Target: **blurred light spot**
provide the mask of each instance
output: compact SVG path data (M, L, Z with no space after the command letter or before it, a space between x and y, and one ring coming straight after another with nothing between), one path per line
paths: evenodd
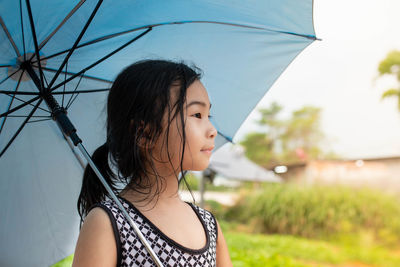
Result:
M355 163L356 166L358 167L362 167L364 165L364 161L362 160L357 160Z
M276 166L274 169L275 173L286 173L287 171L287 167L285 166Z

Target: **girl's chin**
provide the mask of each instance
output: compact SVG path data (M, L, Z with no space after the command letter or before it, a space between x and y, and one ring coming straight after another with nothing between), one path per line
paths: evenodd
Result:
M192 166L194 167L189 169L189 170L194 171L203 171L208 168L209 164L209 160L207 163L207 164L202 165Z

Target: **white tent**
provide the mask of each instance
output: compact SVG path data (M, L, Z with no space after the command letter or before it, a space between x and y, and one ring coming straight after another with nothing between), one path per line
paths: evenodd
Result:
M220 148L211 156L211 160L209 168L218 174L226 178L230 179L234 179L244 181L276 182L282 182L282 178L277 175L272 171L267 170L263 168L251 161L245 156L244 151L242 147L238 145L232 145L231 143L227 143Z

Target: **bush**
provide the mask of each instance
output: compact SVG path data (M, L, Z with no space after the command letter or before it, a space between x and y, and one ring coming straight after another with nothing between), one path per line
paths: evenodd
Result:
M189 172L185 175L185 179L189 186L190 190L195 191L199 190L199 179L197 179L195 175ZM182 180L181 184L181 188L184 189L188 189L184 182Z
M372 230L375 236L382 241L388 243L400 242L400 201L394 197L367 188L357 189L340 186L303 186L291 184L269 184L260 190L246 193L242 196L236 205L228 210L225 215L226 219L250 225L253 232L289 234L307 237L327 237L337 234L350 233L365 229Z
M205 209L210 211L215 216L217 220L224 220L225 218L225 214L228 208L228 207L214 200L206 200L205 203Z

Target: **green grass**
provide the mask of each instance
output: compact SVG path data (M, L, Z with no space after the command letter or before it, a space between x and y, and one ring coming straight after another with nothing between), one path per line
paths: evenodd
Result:
M51 266L52 267L70 267L72 266L73 258L73 254L69 256L57 263Z
M280 235L264 235L260 234L254 235L228 231L224 234L227 241L232 261L234 266L303 266L382 266L391 267L400 266L400 253L379 247L349 245L308 239L299 237Z

